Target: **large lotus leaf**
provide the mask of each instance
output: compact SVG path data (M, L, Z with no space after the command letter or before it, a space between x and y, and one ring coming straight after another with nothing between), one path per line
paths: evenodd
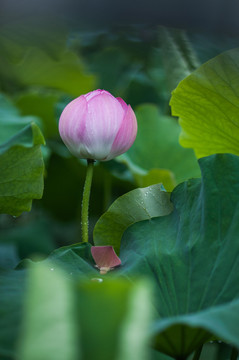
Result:
M0 213L10 214L16 216L20 215L24 211L29 211L31 208L32 200L41 198L43 191L43 181L44 165L41 150L41 145L44 144L44 139L37 125L32 123L27 125L14 136L9 139L9 141L5 142L0 145Z
M160 115L156 106L154 105L142 105L137 108L136 113L138 124L138 133L134 143L127 153L127 155L132 163L143 169L148 170L160 168L161 169L170 171L175 175L176 183L183 181L191 177L200 177L200 171L194 154L192 150L182 148L178 143L178 139L180 131L180 127L175 119ZM172 191L172 182L163 184L167 191ZM161 182L160 178L157 182Z
M239 158L231 154L219 154L204 158L199 160L203 179L190 180L177 186L170 197L175 209L170 215L140 222L127 229L122 238L120 256L123 265L117 274L124 274L128 277L139 275L148 276L155 281L156 300L155 304L159 318L155 325L155 345L157 349L177 358L183 359L205 341L209 340L212 335L224 339L239 348L239 283L238 279L239 267L239 243L238 239L239 225Z
M161 190L161 184L157 184L148 187L135 189L120 197L111 205L107 212L102 215L96 224L94 230L94 245L112 245L117 253L119 253L121 239L124 232L129 226L137 222L155 217L169 214L173 209L169 199L169 194Z
M201 157L217 153L228 153L239 154L239 149L238 145L239 137L239 71L238 65L239 57L239 49L233 49L222 54L212 59L204 64L189 76L181 82L173 93L170 103L172 110L172 114L180 117L180 124L182 128L182 132L180 138L180 142L183 146L195 149L196 157Z

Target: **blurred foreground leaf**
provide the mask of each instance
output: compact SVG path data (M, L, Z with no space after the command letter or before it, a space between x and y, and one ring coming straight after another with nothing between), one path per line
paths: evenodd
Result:
M173 93L170 103L172 110L172 114L180 117L180 123L182 130L180 141L183 146L194 149L198 158L217 153L232 153L238 155L239 151L239 71L238 67L239 55L239 49L233 49L222 54L212 59L204 64L187 78L181 82Z
M120 197L113 203L105 214L103 214L96 224L94 230L94 244L98 246L103 245L113 245L115 252L119 254L121 239L124 232L129 226L137 222L155 217L169 214L173 209L172 205L169 200L169 194L161 190L161 183L144 188L135 189Z
M152 317L151 298L151 286L144 280L137 281L133 284L119 279L105 280L101 283L96 281L89 283L83 283L78 285L78 311L80 323L80 328L83 359L90 359L109 360L113 359L122 360L145 360L149 358L148 352L149 328L149 323Z
M150 296L150 288L147 282L137 282L133 285L128 282L118 280L98 282L94 281L73 283L66 279L63 273L56 269L52 271L42 265L35 266L30 269L23 325L20 341L18 358L22 360L39 359L49 360L59 359L76 360L82 359L117 360L146 360L148 356L148 346L149 322L151 317Z
M31 269L28 276L26 300L24 306L24 310L23 326L20 334L18 359L23 360L28 360L33 359L38 360L43 359L48 360L74 360L78 359L78 334L76 330L76 323L74 320L74 311L73 292L69 283L60 272L58 274L57 270L51 271L48 267L34 265Z
M120 256L122 263L117 275L124 274L128 277L134 277L138 274L148 276L155 281L156 289L155 305L158 311L158 319L155 323L153 330L155 337L155 348L175 358L184 358L213 336L239 347L239 284L238 280L239 264L239 244L238 240L239 224L239 157L228 154L205 157L199 161L202 173L202 180L198 179L190 180L177 186L172 194L171 199L175 209L170 215L140 222L127 229L122 238Z

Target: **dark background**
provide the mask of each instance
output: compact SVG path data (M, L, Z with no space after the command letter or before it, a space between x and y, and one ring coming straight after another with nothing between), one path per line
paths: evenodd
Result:
M121 0L122 1L103 0L1 0L0 18L3 23L14 21L24 21L30 18L37 18L41 20L43 25L54 20L60 21L74 27L91 28L117 24L130 25L139 23L152 24L203 31L209 31L215 33L221 33L229 35L235 35L239 34L239 23L238 19L239 11L239 0L203 0L199 1L189 0L159 0L133 1Z

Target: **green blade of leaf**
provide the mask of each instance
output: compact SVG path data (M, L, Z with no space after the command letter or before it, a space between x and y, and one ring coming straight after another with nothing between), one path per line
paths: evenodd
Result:
M155 304L160 319L156 322L155 343L156 348L176 358L184 358L206 341L213 335L231 343L239 348L239 328L238 324L239 288L238 276L239 268L239 244L238 240L239 224L239 157L229 154L221 154L199 159L202 175L202 180L198 179L190 180L177 186L170 197L175 209L171 214L135 224L126 230L122 239L120 255L122 265L118 271L118 275L123 274L131 278L144 275L154 279L156 291Z
M93 233L95 245L113 245L115 252L119 254L121 239L124 232L130 225L143 220L155 217L169 214L172 210L172 205L169 200L169 194L161 190L161 184L157 184L145 188L141 188L133 190L126 194L120 197L113 203L105 214L103 214L96 224Z
M172 110L172 115L180 117L180 124L182 128L182 132L180 138L180 143L185 147L193 148L198 158L217 153L232 153L238 155L239 153L238 141L239 137L239 72L238 66L239 54L239 49L233 49L222 54L210 60L181 82L173 93L170 103Z
M16 216L20 215L23 211L29 211L31 208L32 200L41 198L43 191L43 179L44 165L41 152L41 145L44 144L44 139L39 129L36 124L33 123L26 126L8 141L0 146L0 213L6 213Z

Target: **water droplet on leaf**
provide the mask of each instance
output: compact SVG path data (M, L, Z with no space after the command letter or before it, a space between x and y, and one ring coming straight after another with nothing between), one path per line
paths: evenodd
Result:
M92 278L91 281L98 282L100 283L104 281L103 280L102 278Z

